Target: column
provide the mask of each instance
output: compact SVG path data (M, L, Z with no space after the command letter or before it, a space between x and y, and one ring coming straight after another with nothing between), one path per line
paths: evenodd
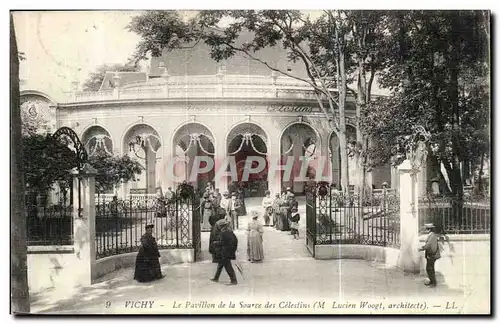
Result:
M224 139L222 135L218 137L219 140L215 143L214 147L215 151L214 160L214 165L215 171L214 176L215 188L219 188L219 192L223 193L228 190L228 181L231 181L230 178L223 176L225 170L226 164L226 157L229 158L227 155L227 144Z
M405 160L398 168L400 180L400 238L401 242L400 247L400 252L398 260L398 267L402 269L406 272L419 273L420 269L420 257L418 237L418 188L416 178L416 174L412 174L413 170L409 160Z
M268 174L268 186L271 193L273 197L275 193L280 193L282 189L281 178L281 171L278 170L280 165L281 159L280 145L278 137L275 137L270 146L268 141L268 155L267 157L269 165Z
M74 192L73 197L73 221L74 249L76 258L73 277L76 284L84 286L92 284L95 274L93 270L96 258L95 250L95 176L97 173L95 169L87 163L82 171L74 173L73 188ZM78 194L79 188L80 181L80 194Z
M293 147L291 154L293 156L294 160L293 170L291 175L291 179L286 182L286 186L292 187L292 192L298 193L303 191L303 181L297 181L293 180L298 177L300 173L301 167L301 163L309 163L300 159L303 155L303 143L304 141L302 135L296 134L292 136Z
M146 166L146 193L151 194L155 193L156 183L156 153L154 153L149 145L150 144L146 144L145 152L146 158L145 162Z

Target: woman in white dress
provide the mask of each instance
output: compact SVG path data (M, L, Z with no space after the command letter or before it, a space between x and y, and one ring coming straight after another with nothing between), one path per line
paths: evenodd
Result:
M255 210L251 211L252 220L248 223L247 233L248 231L247 248L248 260L251 262L259 262L264 259L263 242L263 236L264 230L262 224L258 221L259 213Z

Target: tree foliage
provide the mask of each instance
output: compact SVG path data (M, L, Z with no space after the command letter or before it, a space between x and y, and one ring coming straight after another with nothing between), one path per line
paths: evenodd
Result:
M39 134L32 134L23 138L24 176L27 189L38 194L44 194L50 191L52 187L55 183L64 188L70 188L72 179L71 173L74 168L78 167L79 162L74 151L71 150L66 143L59 141L53 139L50 134L43 135ZM139 162L126 155L121 157L108 155L104 152L99 151L97 155L90 156L88 163L97 170L96 181L96 192L103 192L111 190L116 186L120 185L122 181L126 182L131 180L135 180L135 176L141 174L143 168Z
M71 179L71 170L78 166L76 155L65 143L53 140L50 134L40 135L42 134L33 134L29 136L24 136L22 140L23 146L24 177L26 186L30 191L40 193L47 193L56 182L66 188L69 188Z
M489 154L489 75L488 28L489 20L485 20L484 13L476 11L409 11L411 12L393 12L384 23L387 31L386 41L385 68L381 74L381 84L392 91L392 96L377 99L370 103L363 126L369 135L377 139L377 145L370 153L374 163L381 164L392 158L395 163L405 157L404 146L400 144L411 137L415 125L423 126L431 135L428 144L429 159L433 164L433 170L439 170L442 163L450 180L449 191L457 196L462 194L464 180L461 173L461 163L473 162L475 166L483 154Z
M103 81L107 72L135 72L139 71L139 66L132 64L122 64L106 65L106 64L98 67L95 71L90 73L83 85L83 91L98 91L101 87Z
M89 162L97 171L96 180L96 192L106 192L112 190L115 186L119 186L122 182L126 182L137 179L134 176L141 174L144 168L142 166L139 162L131 158L127 155L121 156L112 156L105 153L106 152L99 151L98 153L90 157Z

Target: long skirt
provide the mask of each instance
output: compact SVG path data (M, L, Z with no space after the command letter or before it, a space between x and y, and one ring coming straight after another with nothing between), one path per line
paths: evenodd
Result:
M201 226L201 230L204 231L209 231L211 230L211 226L209 222L209 219L212 215L214 210L207 208L205 210L204 208L203 214Z
M282 225L281 230L282 231L288 231L290 230L290 226L288 216L288 211L284 211L284 209L280 214L280 220Z
M263 242L261 234L257 231L253 230L251 230L248 235L247 244L247 251L248 259L251 261L261 261L264 259Z
M158 279L162 278L161 268L158 257L151 257L145 256L139 252L136 259L134 278L136 280L139 282L149 282Z

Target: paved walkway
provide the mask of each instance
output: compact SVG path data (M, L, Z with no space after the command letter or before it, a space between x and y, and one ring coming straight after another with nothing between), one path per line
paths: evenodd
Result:
M434 289L422 285L424 277L404 274L394 269L385 269L381 264L359 260L316 260L311 258L303 240L305 217L301 217L301 240L295 240L286 232L280 232L272 228L265 228L264 239L265 260L261 263L250 263L246 261L246 234L242 227L236 233L239 240L238 260L243 268L243 276L238 274L239 285L227 286L222 283L230 281L224 271L219 284L209 281L215 270L215 264L211 263L208 252L203 253L204 261L192 264L162 265L162 271L167 277L157 282L143 284L133 281L133 268L123 269L103 277L100 283L73 291L63 289L48 291L32 297L32 311L46 313L71 313L116 314L120 313L185 314L196 314L231 313L235 314L282 313L372 313L418 312L418 307L427 307L426 312L458 313L472 310L464 308L464 301L474 296L475 300L483 296L473 295L471 288L453 289L443 284ZM207 250L209 233L203 233L203 249ZM372 302L374 308L361 308L360 301ZM397 310L388 307L393 302L400 307L410 307ZM240 226L246 225L247 218L240 218ZM249 209L258 202L252 201L247 204ZM153 303L132 303L132 301L152 301ZM234 303L235 309L229 308L229 302ZM225 308L217 308L221 302L225 304ZM451 309L445 310L446 301ZM147 308L130 308L135 305ZM471 304L476 309L478 303ZM338 309L339 303L345 307ZM325 301L324 308L319 307Z

